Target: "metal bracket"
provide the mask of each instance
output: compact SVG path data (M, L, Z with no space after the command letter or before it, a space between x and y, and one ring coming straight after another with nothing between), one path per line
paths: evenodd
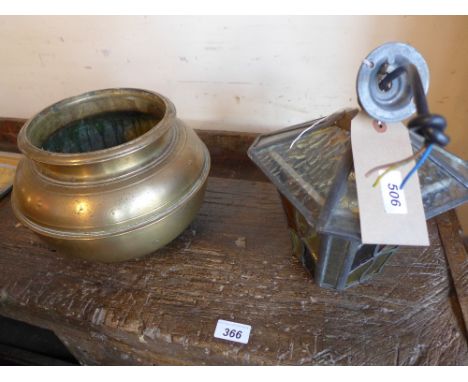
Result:
M383 89L381 85L382 80L390 73L396 69L402 67L414 66L419 74L424 93L427 94L429 83L429 71L428 66L422 55L412 46L402 43L397 43L393 42L382 45L371 52L364 60L358 72L356 88L360 105L370 116L379 121L388 122L395 122L404 120L416 112L416 106L413 100L413 93L411 79L408 74L401 75L391 81L390 86Z

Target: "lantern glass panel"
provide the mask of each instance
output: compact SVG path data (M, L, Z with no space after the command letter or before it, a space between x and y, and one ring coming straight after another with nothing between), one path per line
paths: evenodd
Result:
M389 257L397 251L396 246L362 245L361 239L356 181L353 167L349 128L356 111L348 110L333 114L329 117L295 126L276 132L260 136L250 148L248 154L279 190L294 239L294 250L320 286L342 289L367 279L373 274L379 272ZM418 171L426 219L431 218L468 201L468 163L436 146L428 160ZM411 132L410 136L413 149L418 150L423 144L422 138ZM293 144L302 132L302 137Z

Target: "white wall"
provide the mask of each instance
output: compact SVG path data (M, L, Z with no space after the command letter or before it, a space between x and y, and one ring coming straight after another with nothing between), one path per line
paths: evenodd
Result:
M453 141L448 148L467 160L468 136L465 132L465 122L468 118L468 17L319 17L104 17L0 17L1 67L0 86L0 115L27 118L49 104L66 97L93 89L111 87L141 87L161 92L173 100L180 116L195 127L249 131L262 131L275 129L330 113L343 107L356 105L355 78L361 61L372 49L386 41L403 41L413 45L426 57L431 73L429 101L432 110L448 117L450 135ZM468 229L468 207L461 213Z

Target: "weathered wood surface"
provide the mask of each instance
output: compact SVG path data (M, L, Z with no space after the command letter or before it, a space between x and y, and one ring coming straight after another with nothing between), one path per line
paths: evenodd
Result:
M454 211L452 211L437 217L437 222L441 239L451 272L451 277L453 281L456 297L455 301L462 314L464 321L465 334L468 328L468 256L462 241L460 239L461 229L459 225Z
M26 120L22 119L10 118L0 118L0 150L11 151L18 151L16 144L17 136L21 127L25 122Z
M26 228L16 224L7 198L0 202L0 219L2 223L0 261L1 314L51 329L67 344L77 359L86 364L393 364L464 364L468 361L467 342L459 314L453 306L453 291L435 220L429 223L432 247L426 250L403 249L370 283L341 292L321 289L315 286L299 262L292 257L284 216L275 189L268 183L232 179L210 178L205 203L197 219L184 234L167 247L152 256L119 264L99 264L61 257ZM214 327L219 318L253 325L248 345L235 344L213 338Z
M403 365L468 364L468 353L465 323L467 266L460 267L454 281L458 288L456 292L448 270L448 261L466 264L466 253L457 234L458 225L453 213L428 222L432 246L428 249L403 248L385 267L383 272L364 285L339 292L317 288L298 260L292 256L285 217L276 191L246 159L244 148L248 147L254 135L244 135L238 140L231 134L200 132L212 152L213 166L204 204L196 220L177 240L153 255L119 264L100 264L62 257L30 231L16 222L11 210L9 198L0 200L0 314L53 330L82 364L234 364ZM247 345L231 343L212 337L219 318L252 325L251 337Z

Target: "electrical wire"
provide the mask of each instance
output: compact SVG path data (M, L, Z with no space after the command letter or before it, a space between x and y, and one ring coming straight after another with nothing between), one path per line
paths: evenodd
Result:
M379 88L383 91L388 91L391 87L394 80L406 72L407 81L411 88L413 99L417 112L417 116L411 119L408 123L408 128L414 131L423 137L426 145L434 143L442 147L447 145L451 139L444 133L447 126L446 119L440 115L430 113L423 84L417 68L413 63L407 63L386 74L379 84Z
M381 179L388 173L393 170L394 170L402 165L402 164L397 163L397 164L392 165L386 169L383 173L378 176L372 186L374 188L378 185Z
M424 153L419 160L403 180L400 186L400 189L403 189L405 185L410 178L424 163L429 156L434 146L434 143L430 143L427 147Z
M393 81L405 72L413 94L413 98L418 115L408 122L408 128L421 135L424 139L424 146L417 152L411 156L400 161L378 166L365 173L366 178L372 173L378 170L385 169L383 173L378 176L372 187L376 187L384 176L389 172L415 159L422 153L421 157L401 182L400 189L403 189L405 185L408 181L424 163L429 156L435 144L443 147L448 144L449 138L444 132L447 126L445 118L439 115L430 113L422 81L417 68L414 64L410 63L401 66L386 74L379 84L379 88L383 91L388 91L391 87Z
M292 149L292 147L296 144L298 140L300 140L303 135L309 131L314 128L326 118L327 117L322 117L314 122L314 123L301 132L291 143L288 150Z
M397 167L402 166L407 163L410 162L415 159L420 155L422 154L425 149L425 147L421 147L420 149L413 154L408 157L395 162L388 163L377 166L373 168L366 172L365 176L366 178L370 176L373 172L380 170L387 169L390 167L396 168ZM380 176L382 177L385 173Z

